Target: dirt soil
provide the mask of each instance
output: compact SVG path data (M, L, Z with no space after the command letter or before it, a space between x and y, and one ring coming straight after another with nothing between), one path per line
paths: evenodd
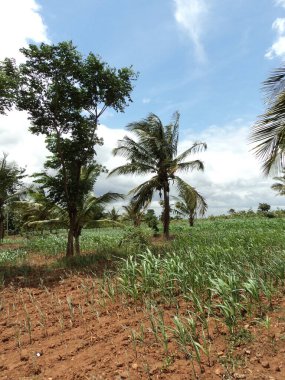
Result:
M48 380L63 379L67 380L76 379L104 380L109 379L155 379L186 380L195 378L191 359L185 356L169 332L167 354L160 339L156 340L150 322L150 309L142 303L135 303L117 296L112 299L112 291L107 295L102 286L102 279L81 273L66 273L57 269L42 279L43 274L41 268L35 267L28 282L25 278L17 277L2 287L0 295L0 379L43 379ZM285 380L285 297L274 300L274 309L270 312L267 326L249 318L240 328L240 332L234 341L230 340L226 327L219 322L211 321L210 326L211 347L210 362L204 354L200 369L196 362L193 366L199 380L236 379L263 380ZM159 304L164 313L165 325L173 326L173 316L177 314L177 306ZM179 312L182 316L192 306L180 299L179 304ZM105 282L105 290L109 287Z

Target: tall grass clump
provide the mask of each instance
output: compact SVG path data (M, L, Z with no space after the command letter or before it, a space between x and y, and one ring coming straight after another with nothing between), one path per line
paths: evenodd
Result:
M159 255L149 248L137 255L132 255L123 261L119 271L120 288L122 292L131 297L138 299L154 297L164 300L174 299L180 296L190 301L204 322L207 314L211 313L222 319L231 333L234 333L239 320L247 313L251 315L253 313L264 314L264 307L270 306L273 294L278 290L278 285L284 285L285 277L285 237L282 220L275 219L255 218L242 220L231 219L226 221L217 220L213 221L206 220L199 223L190 231L180 225L176 232L176 238L168 252ZM266 306L264 306L264 298L267 302Z

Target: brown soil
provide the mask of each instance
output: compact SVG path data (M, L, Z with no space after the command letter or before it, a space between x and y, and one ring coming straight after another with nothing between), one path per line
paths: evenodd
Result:
M66 273L59 269L48 274L40 267L35 267L29 280L16 277L2 288L0 295L0 379L63 379L67 380L76 379L104 380L109 379L169 379L173 380L194 379L192 361L184 355L169 331L168 354L165 352L160 337L157 342L150 323L150 310L142 303L135 303L120 297L110 298L102 289L102 279L84 274ZM211 341L210 364L206 356L202 356L201 369L194 363L197 379L206 380L233 379L266 380L285 380L285 297L274 300L273 311L268 313L270 324L268 328L252 319L245 320L234 342L229 340L229 334L225 326L219 322L210 321L210 333ZM173 326L173 316L177 314L177 306L160 304L159 308L164 310L164 321L167 326ZM179 299L179 312L182 316L192 306Z

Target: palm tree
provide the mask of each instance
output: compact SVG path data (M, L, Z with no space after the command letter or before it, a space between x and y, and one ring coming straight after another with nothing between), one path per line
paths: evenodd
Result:
M280 182L278 182L274 183L271 187L274 191L278 192L279 195L285 195L285 172L284 175L280 177L274 177L273 179Z
M207 210L208 206L206 202L204 197L200 194L198 192L195 188L189 185L181 182L179 197L173 197L176 201L173 211L178 215L184 216L188 216L189 225L192 226L194 225L194 220L198 215L203 216Z
M90 164L89 166L83 167L81 169L79 181L79 187L81 191L80 196L75 204L76 212L76 218L72 226L71 233L72 231L72 246L74 241L75 254L80 255L80 237L83 228L89 224L95 225L101 217L103 213L99 213L99 209L106 204L115 200L125 198L121 194L110 192L98 197L91 191L99 174L98 167L99 166ZM59 214L58 223L65 224L70 230L70 220L67 207L59 202L56 206L60 211ZM46 183L53 181L53 177L45 172L34 174L37 179L35 182L42 184L41 191L45 191ZM38 220L29 223L30 227L42 224L48 225L49 221ZM51 226L57 221L53 219L54 220L50 220ZM48 196L47 202L51 201ZM104 223L108 223L105 219Z
M111 202L118 199L122 199L123 197L121 194L109 192L102 195L103 196L96 197L93 193L89 193L84 199L82 205L79 210L77 223L74 230L75 251L78 256L80 253L80 248L79 239L83 228L87 226L91 226L96 227L101 225L99 224L106 224L110 223L110 220L102 219L102 207ZM112 221L112 225L114 226L115 221Z
M139 227L141 224L142 220L144 216L144 213L149 204L148 203L143 206L139 209L137 207L136 203L132 201L130 201L128 205L122 206L123 207L125 211L124 218L133 222L134 227Z
M0 242L2 242L4 235L4 208L7 204L13 200L18 199L21 192L20 190L22 187L22 180L25 176L24 173L25 169L22 169L17 166L16 163L7 161L7 154L4 153L2 159L0 159Z
M189 155L206 149L206 144L201 142L194 143L191 147L181 154L177 155L179 132L179 113L176 112L171 123L164 126L158 116L152 113L145 119L138 122L134 122L128 125L127 129L134 134L137 139L135 140L128 136L126 136L118 142L118 147L113 150L113 155L120 155L126 158L128 162L124 165L118 167L111 171L108 175L137 174L143 175L150 174L154 174L152 177L131 191L133 196L133 200L139 208L150 202L155 191L159 192L161 198L163 194L164 213L163 224L164 237L169 238L170 211L169 193L170 189L170 181L175 182L179 187L183 180L176 176L176 171L200 170L204 169L203 163L199 160L183 162Z
M284 170L285 164L285 66L274 71L264 83L263 89L266 95L267 103L267 108L264 114L260 115L258 122L253 127L250 138L250 141L256 144L253 149L258 157L263 161L263 170L266 175L268 175L272 168L278 171L276 172Z

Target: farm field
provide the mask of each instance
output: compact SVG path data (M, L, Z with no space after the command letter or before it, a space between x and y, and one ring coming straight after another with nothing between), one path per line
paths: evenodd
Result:
M281 380L285 378L285 221L281 218L252 217L208 220L200 220L190 230L186 222L172 222L171 231L173 238L168 242L150 236L150 232L146 230L111 228L84 231L82 238L82 256L66 260L64 256L65 236L46 233L42 236L7 238L0 247L0 379L88 379L92 380L115 379L220 379Z

